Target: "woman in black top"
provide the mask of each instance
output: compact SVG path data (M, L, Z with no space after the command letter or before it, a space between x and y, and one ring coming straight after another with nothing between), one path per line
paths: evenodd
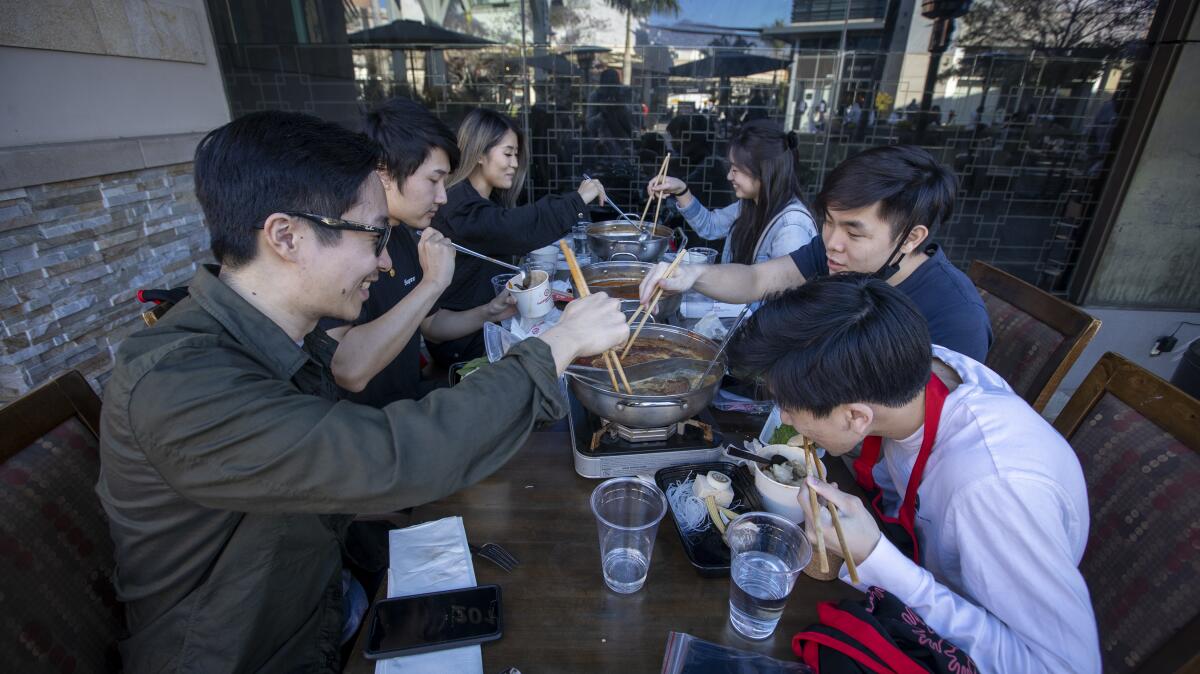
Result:
M583 180L576 191L561 195L548 195L533 203L516 207L517 197L523 187L528 167L528 153L524 135L515 121L506 115L487 109L477 109L470 112L458 130L458 145L463 158L448 180L447 203L438 210L432 225L456 243L491 256L517 256L554 243L566 235L579 220L587 220L587 204L599 197L603 205L605 197L603 186L596 180ZM453 281L438 302L443 308L458 310L474 307L491 300L495 295L490 279L507 271L496 265L468 256L457 256ZM460 339L428 346L438 364L445 365L478 357L484 353L481 331Z

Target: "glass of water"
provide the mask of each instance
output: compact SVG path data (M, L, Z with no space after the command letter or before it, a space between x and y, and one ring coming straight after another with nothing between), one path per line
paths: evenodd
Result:
M587 229L591 226L590 222L584 221L573 226L572 233L573 251L581 265L586 264L584 260L590 262L591 256L590 244L587 235Z
M658 526L667 509L667 501L662 491L653 484L635 477L621 477L608 480L596 487L591 496L591 507L597 523L603 574L606 585L615 592L626 594L638 591L645 583L650 563Z
M731 552L730 622L739 633L751 639L759 640L769 638L778 624L789 595L798 576L811 560L812 549L800 527L778 515L761 512L750 512L739 517L728 525L726 536Z
M494 276L490 279L496 296L499 296L506 288L509 281L518 275L514 273L506 273Z

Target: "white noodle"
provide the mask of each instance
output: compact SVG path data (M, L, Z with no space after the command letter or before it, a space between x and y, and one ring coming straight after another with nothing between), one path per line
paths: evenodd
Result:
M707 531L713 526L705 502L695 496L692 486L696 473L689 473L685 479L669 486L665 492L672 511L682 533L688 535ZM742 501L735 499L730 505L728 509L735 511L743 507Z
M687 534L698 533L706 531L712 526L705 503L694 495L692 488L695 473L689 473L686 479L669 486L665 493L672 511L682 533Z

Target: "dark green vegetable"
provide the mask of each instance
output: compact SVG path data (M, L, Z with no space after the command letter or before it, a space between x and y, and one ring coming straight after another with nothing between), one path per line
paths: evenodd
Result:
M775 429L770 438L769 444L785 444L798 433L793 427L787 424L782 424Z
M479 357L463 364L463 365L458 372L460 378L463 378L484 366L489 364L490 360L486 357Z

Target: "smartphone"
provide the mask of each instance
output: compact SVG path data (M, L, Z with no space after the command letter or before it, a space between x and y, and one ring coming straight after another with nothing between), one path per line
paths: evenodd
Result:
M501 593L498 585L485 585L477 587L382 600L372 607L368 620L367 643L364 652L365 658L382 659L465 646L499 639L501 635Z

